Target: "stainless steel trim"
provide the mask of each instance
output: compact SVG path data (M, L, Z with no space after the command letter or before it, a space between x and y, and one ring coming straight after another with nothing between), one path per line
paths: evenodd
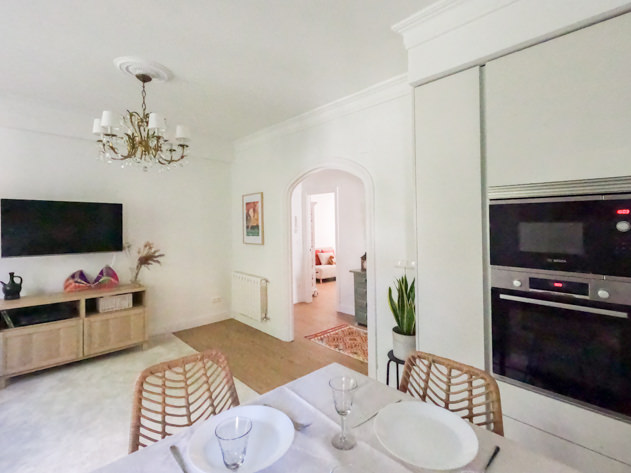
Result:
M538 197L514 199L495 199L489 202L490 205L507 204L541 203L570 202L593 201L602 201L625 200L631 199L631 194L606 194L608 195L602 194L595 194L575 196Z
M571 281L591 283L595 283L607 281L612 281L631 284L631 277L603 275L592 273L583 273L567 271L559 271L543 269L516 267L508 266L491 265L491 274L512 273L518 273L526 277L562 278Z
M488 195L489 199L499 199L536 197L551 196L597 194L631 192L631 177L627 176L623 177L602 178L568 181L559 181L498 186L490 186L488 189Z
M623 312L575 305L550 301L529 298L504 294L500 294L499 297L506 300L550 307L566 309L590 313L628 319L628 313Z
M589 300L591 296L587 295L583 295L553 291L539 289L535 289L529 288L529 292L533 292L540 293L557 295L570 296L576 298Z
M591 273L582 273L567 271L559 271L543 269L530 268L507 266L491 265L491 269L492 273L503 274L519 273L525 277L539 277L555 279L558 278L563 278L567 280L579 282L585 282L589 283L594 282L601 282L607 279L611 279L614 277ZM631 278L615 277L619 280L631 283Z
M543 203L566 202L591 201L603 201L603 195L599 194L591 195L573 196L546 196L538 197L528 196L528 198L507 198L499 199L495 198L489 202L490 205L507 204Z

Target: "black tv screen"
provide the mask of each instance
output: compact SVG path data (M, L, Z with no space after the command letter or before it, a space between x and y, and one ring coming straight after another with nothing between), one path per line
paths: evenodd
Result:
M7 199L0 199L0 222L1 256L7 257L121 251L123 247L122 222L122 204L107 203L54 201Z

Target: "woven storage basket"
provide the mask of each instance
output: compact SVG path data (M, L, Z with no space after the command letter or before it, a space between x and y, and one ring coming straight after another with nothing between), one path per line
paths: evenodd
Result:
M125 309L132 307L132 293L128 294L124 294L112 296L102 297L97 299L97 310L99 313Z

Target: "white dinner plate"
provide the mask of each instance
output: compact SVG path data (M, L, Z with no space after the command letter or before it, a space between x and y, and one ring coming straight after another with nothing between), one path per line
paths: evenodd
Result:
M252 473L263 469L277 461L290 447L294 438L294 428L290 419L283 413L271 407L255 405L249 406L238 406L210 418L201 425L192 435L187 452L191 463L200 471L206 473L213 473L230 471L224 465L220 448L215 435L215 429L219 422L234 416L244 416L252 419L252 428L248 442L246 455L243 465L238 469L238 473Z
M376 435L381 443L391 454L412 465L433 470L448 470L462 467L474 459L478 451L478 439L468 422L446 409L420 401L411 401L391 404L383 408L376 417L375 424Z

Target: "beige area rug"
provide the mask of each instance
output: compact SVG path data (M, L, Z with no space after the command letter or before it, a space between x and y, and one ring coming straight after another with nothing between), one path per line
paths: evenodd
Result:
M304 337L324 346L364 362L368 361L367 338L367 331L363 329L346 324L344 324Z
M15 378L0 393L0 472L21 473L49 472L80 473L90 472L127 454L133 385L139 373L147 366L196 352L172 334L153 338L147 351L135 348ZM258 394L240 381L235 380L241 403L253 398Z

